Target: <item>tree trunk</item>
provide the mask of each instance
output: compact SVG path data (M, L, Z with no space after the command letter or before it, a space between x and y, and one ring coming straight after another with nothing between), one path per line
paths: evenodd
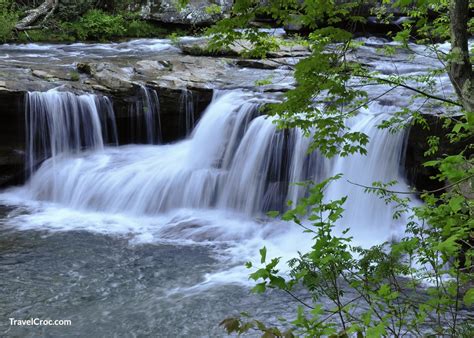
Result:
M449 76L460 99L464 107L469 113L474 112L474 77L471 63L469 58L468 35L469 5L469 0L451 0L450 7L450 19L451 41L451 51L453 59L450 63L449 68Z
M33 10L29 11L28 15L18 22L15 27L18 30L26 30L40 18L40 17L44 16L49 17L50 14L57 8L59 0L45 0L40 6Z

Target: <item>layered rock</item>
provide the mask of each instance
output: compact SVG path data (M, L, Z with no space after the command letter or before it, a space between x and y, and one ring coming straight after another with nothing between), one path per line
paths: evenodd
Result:
M290 65L298 60L300 56L287 57L287 51L283 51L282 56L265 60L249 60L231 57L219 57L184 55L180 49L171 46L160 40L148 40L149 46L143 46L148 52L135 51L133 42L124 46L106 45L57 45L49 47L40 45L3 46L6 59L0 59L0 185L20 183L25 177L25 104L26 96L29 91L46 91L54 88L58 90L79 93L94 93L107 96L113 103L120 144L142 142L130 133L130 128L140 111L131 113L141 99L143 86L155 91L158 95L160 116L163 142L173 142L184 137L188 131L185 125L186 112L181 101L184 94L192 101L192 120L198 121L202 113L209 104L216 89L246 89L274 96L293 87L292 71ZM258 80L271 77L274 83L261 86L255 85ZM201 40L191 39L191 43L200 43Z

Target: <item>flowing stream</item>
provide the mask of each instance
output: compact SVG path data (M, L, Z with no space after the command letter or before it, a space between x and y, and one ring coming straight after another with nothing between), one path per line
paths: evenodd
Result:
M305 196L305 188L294 183L310 180L318 182L342 172L344 178L328 186L327 200L348 196L346 210L337 230L342 231L349 227L356 244L367 246L399 236L403 231L404 220L392 220L393 207L347 181L369 186L375 181L399 181L395 190L408 190L402 168L406 131L391 132L376 127L398 109L394 103L375 101L347 123L351 130L369 135L368 154L326 159L316 151L308 153L309 139L299 130L278 130L272 118L259 114L259 101L253 93L241 91L215 91L214 98L199 121L194 121L192 99L189 93L183 92L181 102L186 111L184 124L189 133L185 139L172 144L160 145L160 116L157 93L142 87L141 101L129 112L136 115L137 130L146 133L147 144L119 146L114 112L108 98L90 94L76 95L55 90L29 93L26 116L28 141L27 155L30 178L24 186L10 189L0 194L0 246L6 253L2 258L0 285L6 297L0 304L0 314L14 318L43 317L58 319L69 318L74 322L68 332L85 336L121 335L128 333L169 337L224 335L217 325L225 317L249 310L270 321L287 311L289 299L281 295L254 296L249 293L248 271L242 266L245 261L258 262L258 249L266 245L269 257L282 256L284 261L311 247L311 236L304 234L298 226L267 217L266 212L274 210L285 211L289 200L295 201ZM44 328L41 335L63 332ZM0 333L10 330L4 323L0 323ZM18 329L18 335L29 335L30 331ZM395 91L388 98L396 101L399 93ZM92 50L101 50L99 45L86 47Z

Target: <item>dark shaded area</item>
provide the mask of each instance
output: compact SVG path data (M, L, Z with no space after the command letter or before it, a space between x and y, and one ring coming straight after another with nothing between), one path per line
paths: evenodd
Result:
M12 92L0 91L0 187L22 183L25 176L24 168L25 158L25 105L24 94L21 92Z
M184 108L180 101L182 91L161 87L152 87L158 95L160 105L159 110L161 129L161 137L163 143L170 143L182 139L186 136L185 113ZM123 145L128 144L142 144L146 143L145 125L139 126L137 134L136 121L136 108L137 104L141 99L139 91L134 95L128 95L118 94L112 97L116 120L119 144ZM213 94L213 90L201 90L187 89L191 92L194 109L194 121L198 121L204 111L211 102Z
M438 159L445 155L452 155L459 154L469 144L469 139L463 142L451 143L446 135L452 131L448 128L443 128L443 122L440 117L433 115L424 115L430 129L424 128L418 124L411 127L408 133L408 137L406 141L406 147L404 169L410 185L414 186L417 191L430 191L440 189L448 184L441 181L430 179L438 173L434 167L426 167L422 164L428 161ZM439 150L437 154L426 157L424 154L430 147L427 141L429 136L438 136L440 139ZM468 158L470 154L466 154Z
M26 147L26 127L25 118L26 114L25 99L26 92L16 92L0 91L0 187L22 184L26 177L25 153ZM147 144L146 125L141 122L142 118L139 107L142 101L142 95L137 89L136 93L120 93L108 95L113 103L116 121L119 144ZM152 88L157 92L159 99L159 117L162 134L162 143L169 143L177 141L186 137L185 113L184 108L180 101L182 90L173 90L163 87ZM203 90L187 89L191 94L193 105L194 121L198 121L212 99L213 89ZM112 134L111 128L104 128L104 134ZM107 120L107 113L104 109L100 114ZM110 127L110 122L105 124Z

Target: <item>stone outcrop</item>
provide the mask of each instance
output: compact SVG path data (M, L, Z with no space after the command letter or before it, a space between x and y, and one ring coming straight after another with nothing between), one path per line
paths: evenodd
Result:
M172 0L147 0L143 6L142 4L141 13L142 17L148 20L152 20L164 23L186 25L195 25L199 26L212 24L223 18L231 9L233 2L232 0L190 0L186 6L182 7L180 6L178 1Z

